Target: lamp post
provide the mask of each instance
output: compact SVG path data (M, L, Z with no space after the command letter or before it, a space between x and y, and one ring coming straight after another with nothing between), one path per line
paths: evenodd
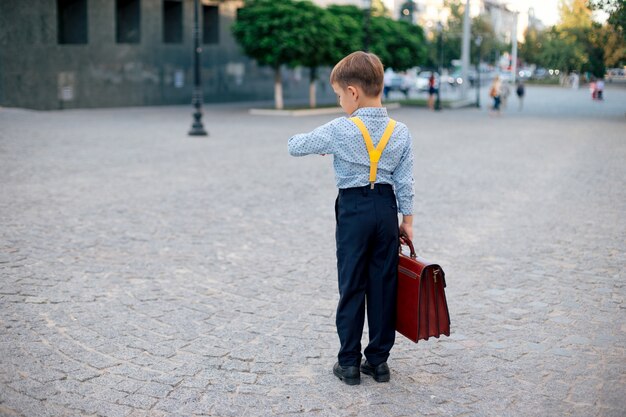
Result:
M477 56L476 73L476 107L480 109L480 70L481 50L482 38L479 34L475 39L475 44L477 47L477 52L478 58Z
M192 97L192 103L195 109L193 116L193 124L188 134L191 136L206 136L208 135L202 123L202 108L203 94L201 85L200 66L200 55L202 50L200 44L199 11L199 0L194 0L194 27L193 32L194 54L194 83Z
M440 112L441 108L441 103L440 99L443 74L442 75L443 59L443 26L441 22L438 22L437 25L438 38L439 60L438 67L439 77L437 89L436 93L435 110Z

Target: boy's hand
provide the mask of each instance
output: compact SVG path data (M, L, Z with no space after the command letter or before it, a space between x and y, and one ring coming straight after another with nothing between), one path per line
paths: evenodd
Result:
M399 230L400 236L405 236L412 241L413 241L413 231L412 227L413 223L413 215L409 216L405 215L399 227Z

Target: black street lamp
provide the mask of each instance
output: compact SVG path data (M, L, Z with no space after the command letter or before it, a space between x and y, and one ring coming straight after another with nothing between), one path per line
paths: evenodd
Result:
M435 110L440 111L441 109L441 103L440 99L442 83L443 73L442 75L443 59L443 26L441 22L437 23L438 40L439 56L440 54L439 61L439 68L438 70L439 74L439 78L438 85L436 93Z
M476 107L480 109L480 67L481 53L481 49L480 49L482 41L482 36L478 35L475 40L475 43L477 47L477 51L478 57L476 67Z
M194 54L194 82L192 98L192 103L195 108L195 112L193 114L193 123L188 135L193 136L207 136L207 134L202 123L202 108L203 94L201 85L200 66L200 55L202 50L200 44L199 11L199 0L194 0L194 27L193 32Z

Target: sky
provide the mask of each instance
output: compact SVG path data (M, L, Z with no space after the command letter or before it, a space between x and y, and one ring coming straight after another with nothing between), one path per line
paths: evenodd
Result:
M535 16L541 20L546 26L551 26L555 24L559 21L559 0L503 0L503 3L508 4L510 9L526 14L530 7L533 7L535 11ZM603 23L608 17L605 13L599 12L594 12L594 20Z
M510 9L526 14L529 8L533 7L535 11L535 16L541 20L546 26L551 26L557 23L559 19L559 0L509 0L504 2L509 4Z

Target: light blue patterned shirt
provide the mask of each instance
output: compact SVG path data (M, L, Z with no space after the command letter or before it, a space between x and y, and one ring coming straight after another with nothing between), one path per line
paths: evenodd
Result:
M305 134L298 134L290 138L288 143L289 153L294 156L302 156L312 154L333 154L337 187L342 189L369 185L369 174L370 160L364 140L358 127L346 117L340 117ZM412 139L408 128L402 123L398 122L378 164L376 183L384 183L394 185L399 212L405 215L413 215L414 188ZM378 144L389 121L386 108L377 108L371 107L358 109L351 115L360 117L370 133L374 146Z

